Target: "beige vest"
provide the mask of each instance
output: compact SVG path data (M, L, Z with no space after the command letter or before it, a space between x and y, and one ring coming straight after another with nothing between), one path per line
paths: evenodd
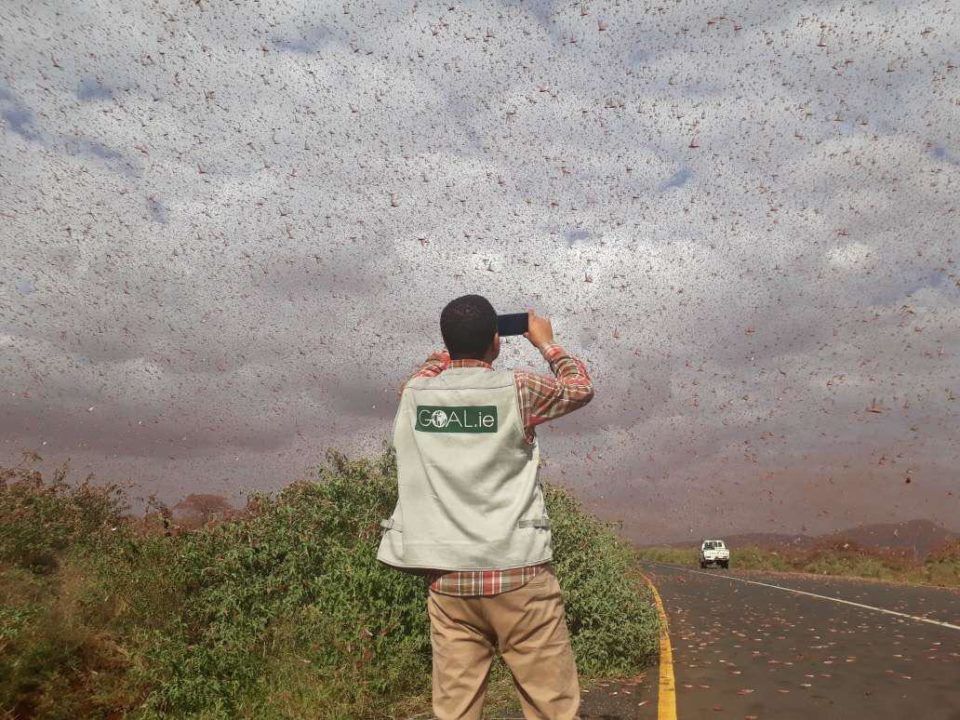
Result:
M476 367L448 368L436 377L411 379L404 389L394 424L394 444L397 455L399 499L391 517L380 523L385 529L376 558L395 567L452 570L506 569L552 560L552 538L539 479L539 445L525 442L513 372Z

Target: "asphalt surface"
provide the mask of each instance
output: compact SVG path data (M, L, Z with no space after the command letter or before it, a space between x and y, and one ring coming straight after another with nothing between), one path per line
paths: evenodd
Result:
M945 622L960 626L960 591L844 579L724 570L706 570L651 564L643 567L660 592L670 623L679 718L771 718L960 720L960 631L822 599L727 579L740 578L773 584ZM656 717L656 713L639 713L609 705L592 716L585 696L586 716L615 718Z
M636 677L619 681L603 682L582 691L580 714L582 720L626 720L627 718L639 720L658 720L658 711L657 681L658 677L657 667L653 668Z
M840 578L826 578L788 573L766 573L653 564L642 565L662 598L669 621L678 719L729 718L752 720L794 719L841 720L960 720L960 630L738 580L764 583L960 626L960 591ZM582 692L582 720L658 720L657 667L634 678L597 684ZM488 714L490 718L515 720L523 716L513 702Z

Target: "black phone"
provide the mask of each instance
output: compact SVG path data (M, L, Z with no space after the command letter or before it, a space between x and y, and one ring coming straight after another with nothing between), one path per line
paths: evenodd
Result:
M498 332L500 336L521 335L528 331L528 318L529 316L527 312L520 313L506 314L497 316L498 324Z

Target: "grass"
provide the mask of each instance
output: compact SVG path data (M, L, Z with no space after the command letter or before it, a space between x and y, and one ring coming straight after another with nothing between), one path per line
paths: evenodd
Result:
M387 517L396 500L396 455L386 446L378 457L351 459L332 449L310 479L292 483L275 495L254 494L243 511L185 532L165 532L159 512L140 519L126 516L123 493L113 486L66 483L64 468L48 483L28 465L0 470L0 718L341 718L360 719L405 716L429 710L430 646L423 579L385 567L375 559L381 517ZM569 492L547 485L547 503L554 524L555 564L562 587L574 649L583 680L635 674L656 656L657 616L643 581L632 570L633 554L609 526L586 514ZM512 695L508 672L498 663L490 689L494 700Z
M894 549L865 547L851 541L831 540L806 548L784 548L776 550L749 546L731 549L731 567L749 570L810 573L819 575L853 577L948 587L960 587L960 540L947 543L929 553L925 558L916 558L911 553ZM692 566L698 566L698 548L646 547L637 550L638 558L645 560Z

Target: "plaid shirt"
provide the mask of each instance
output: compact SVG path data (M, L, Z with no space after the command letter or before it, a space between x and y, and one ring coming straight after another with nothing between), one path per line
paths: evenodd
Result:
M592 382L582 361L571 355L558 343L544 343L540 348L555 377L515 370L514 374L526 442L533 444L536 440L535 427L543 422L563 416L585 405L593 398ZM519 588L542 571L549 563L503 570L426 572L429 588L438 593L461 596L489 596ZM485 367L492 370L492 365L482 360L470 359L451 360L446 350L433 353L410 379L417 377L434 377L450 367ZM398 395L404 391L402 386Z

